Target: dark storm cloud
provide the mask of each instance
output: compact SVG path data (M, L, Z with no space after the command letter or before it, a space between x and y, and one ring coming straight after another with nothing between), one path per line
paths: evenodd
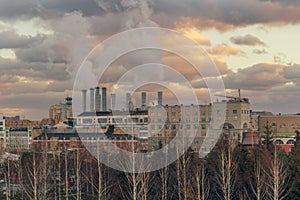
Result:
M252 35L248 34L244 36L239 36L231 37L230 40L232 43L239 45L246 45L251 46L260 45L265 46L266 44L258 38Z
M42 7L46 10L55 10L63 13L76 11L80 11L84 16L101 15L105 13L102 9L98 7L97 3L93 0L41 0L40 3Z
M44 40L45 36L41 35L38 35L34 37L30 36L25 36L16 34L14 31L3 31L5 32L0 32L0 49L4 49L6 48L10 49L19 48L27 48L35 45L38 44Z
M97 4L94 0L20 0L0 0L0 18L7 20L26 19L34 18L35 17L39 17L46 20L50 18L57 18L61 17L65 13L76 11L80 12L85 16L101 15L105 13Z
M220 30L225 29L227 24L231 24L237 26L241 26L249 24L264 23L274 23L278 22L297 23L300 21L300 6L297 4L291 4L289 5L271 2L264 2L256 0L242 0L238 1L234 0L218 0L214 1L206 0L198 1L200 0L188 0L184 1L178 0L166 0L162 1L157 1L154 8L155 20L158 24L160 21L166 23L163 25L169 26L176 21L183 19L190 19L180 25L196 26L199 25L205 25L217 28ZM223 28L219 23L223 23ZM228 28L235 28L234 27L226 27Z
M0 17L2 18L9 19L9 20L18 18L21 19L28 19L33 17L38 16L41 14L41 10L39 9L39 5L38 0L0 0Z
M16 49L15 52L17 58L25 62L42 62L49 63L47 62L56 63L66 63L68 59L68 47L64 44L60 43L60 40L56 38L53 36L48 36L43 42L38 45L34 46L24 49Z
M38 62L30 63L17 60L4 59L0 57L0 74L4 75L5 74L9 76L19 76L26 77L41 81L44 80L70 80L70 76L66 71L66 64L62 63L42 63Z

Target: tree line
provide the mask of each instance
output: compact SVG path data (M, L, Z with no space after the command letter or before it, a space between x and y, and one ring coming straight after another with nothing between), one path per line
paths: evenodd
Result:
M155 199L168 200L166 199L191 200L222 199L228 200L235 199L255 199L260 200L271 199L275 200L284 199L300 199L300 141L298 137L290 153L286 154L280 147L268 141L255 145L250 152L242 145L232 138L230 134L223 134L209 155L201 160L198 153L190 149L176 161L162 169L153 172L133 173L120 172L102 164L98 158L99 154L92 156L86 149L62 149L58 151L49 151L47 144L41 144L29 152L18 153L19 159L15 160L8 158L1 161L1 199L27 199L40 200L53 199L57 200L88 199L106 200L115 199L145 200ZM170 149L171 152L177 149Z

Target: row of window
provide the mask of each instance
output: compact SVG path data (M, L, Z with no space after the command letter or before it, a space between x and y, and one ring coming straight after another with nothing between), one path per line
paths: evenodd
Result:
M128 119L118 118L98 118L97 121L97 123L103 124L110 123L133 123L131 122L136 123L148 123L148 118L132 118ZM94 119L92 118L82 118L82 120L81 122L84 124L92 124L94 123ZM80 118L79 121L80 122Z
M182 129L191 130L192 127L194 130L198 130L199 126L200 125L195 125L187 124L185 125L181 124L179 125L179 129ZM160 130L162 129L162 125L153 125L153 123L150 127L151 130ZM171 129L174 130L176 130L178 127L178 126L173 124L172 126L171 124ZM202 130L206 130L206 126L207 125L203 124L201 126L200 124Z

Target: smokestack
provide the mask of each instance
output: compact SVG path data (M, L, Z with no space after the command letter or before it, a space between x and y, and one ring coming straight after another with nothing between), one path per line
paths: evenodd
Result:
M102 111L107 111L107 101L106 92L106 88L104 87L102 87Z
M82 112L86 112L86 98L87 90L82 90Z
M141 95L141 106L142 108L146 107L146 92L142 92Z
M158 105L162 105L163 92L161 91L159 91L158 94Z
M126 93L126 106L125 104L126 108L124 109L129 110L130 110L129 107L129 105L131 97L130 93Z
M114 110L115 110L116 102L116 94L113 94L112 92L111 97L111 109Z
M64 104L61 104L62 108L61 115L61 121L64 121L66 118L66 104L62 103Z
M101 96L99 92L99 87L96 87L95 90L95 111L98 112L100 111L100 100L101 102L100 97L101 99L100 95Z
M90 88L90 111L93 112L94 112L94 89L92 88Z

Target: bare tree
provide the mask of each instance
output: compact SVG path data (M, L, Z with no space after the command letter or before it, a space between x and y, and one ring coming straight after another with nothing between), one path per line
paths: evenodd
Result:
M285 163L284 162L283 158L280 153L279 147L275 144L274 150L274 154L269 166L268 172L268 178L267 185L269 186L269 190L267 192L270 199L279 200L284 199L289 193L287 189L288 184L287 183L288 174L287 171L287 167Z
M202 160L200 164L197 166L195 179L196 179L197 192L196 195L198 200L204 200L208 199L209 195L210 187L208 181L208 176L207 178L204 162L204 160Z
M266 158L265 149L261 149L263 148L260 146L258 146L253 152L253 170L254 174L253 179L250 183L251 189L257 200L265 199L266 195L266 164L265 160Z
M65 176L65 196L66 200L70 199L69 198L69 184L68 177L69 179L68 166L68 150L66 146L65 145L64 154L64 160L65 170L64 168Z
M220 142L218 145L218 149L217 172L217 183L219 186L221 190L221 194L218 194L221 199L229 200L233 198L234 192L235 178L236 166L235 159L233 156L233 152L236 145L236 143L232 136L233 135L229 132L222 135Z

